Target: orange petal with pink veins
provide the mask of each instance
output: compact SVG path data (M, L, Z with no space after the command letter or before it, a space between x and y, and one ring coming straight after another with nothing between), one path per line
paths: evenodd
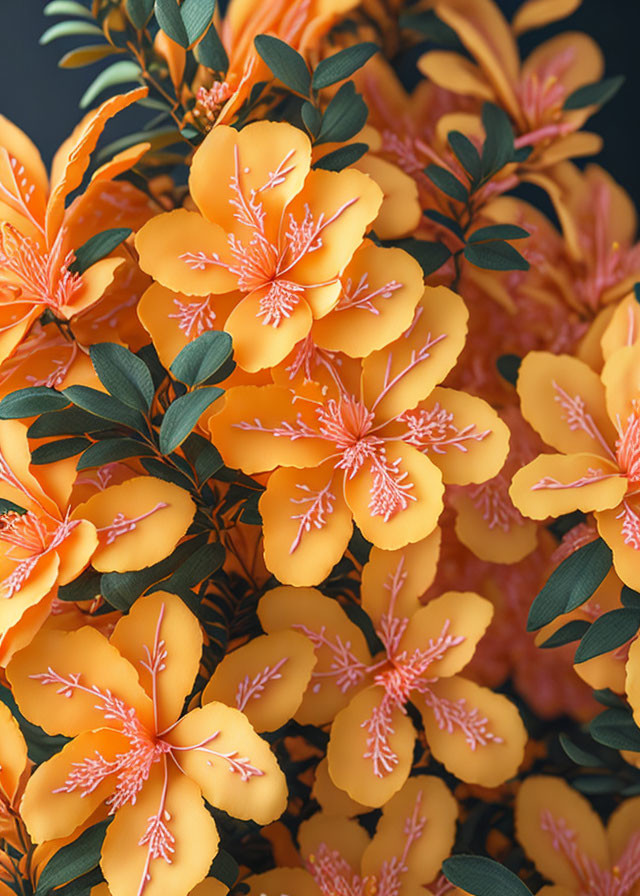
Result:
M126 721L125 712L131 707L142 725L149 730L153 728L152 705L139 683L136 671L98 631L86 626L74 631L42 630L26 648L15 655L6 670L16 701L25 716L50 734L63 734L71 737L91 729L110 728L121 731Z
M536 775L528 777L520 787L517 795L515 817L518 839L540 873L555 883L567 888L573 893L578 891L584 883L584 861L593 862L603 869L610 868L609 852L603 824L587 800L560 778Z
M193 710L180 720L164 739L172 746L172 754L185 774L197 783L207 801L212 805L229 813L232 817L245 820L252 819L262 825L269 824L281 815L287 805L287 788L286 781L267 742L256 733L243 713L222 703L212 702L201 708Z
M9 709L4 703L0 703L0 794L4 794L9 803L12 804L18 789L21 777L27 766L28 762L26 743L16 720Z
M177 595L161 591L156 591L137 600L127 615L120 618L109 641L138 672L140 683L151 700L155 700L156 714L156 731L162 732L179 717L185 698L191 690L198 671L202 650L203 636L198 620Z
M92 559L92 566L101 572L138 570L162 560L172 552L191 524L195 511L195 505L188 492L171 483L148 476L140 476L107 488L76 508L73 514L74 519L88 519L98 530L99 545Z
M607 360L601 374L606 394L606 403L611 420L616 422L619 429L618 435L622 437L616 446L621 467L631 474L633 467L633 453L640 441L640 430L638 420L640 413L638 398L640 391L640 342L618 349Z
M342 351L352 357L365 357L374 351L382 348L402 334L412 322L416 307L424 291L422 268L409 254L399 249L380 247L366 240L356 251L341 277L342 288L337 304L331 313L313 325L313 340L322 348L332 351Z
M334 472L333 461L328 461L313 468L302 471L286 468L277 470L270 476L266 490L259 500L259 509L263 519L264 555L267 568L283 583L293 585L315 585L321 582L343 555L352 533L352 513L343 496L343 471Z
M355 696L347 706L334 718L327 753L331 778L338 787L346 791L351 798L365 805L378 807L384 805L406 782L412 763L416 732L407 715L385 695L385 689L376 686L368 688Z
M516 707L505 697L462 677L455 676L434 682L424 694L413 693L411 699L421 713L428 745L436 759L444 764L449 771L464 781L492 788L514 776L524 757L524 750L528 736Z
M309 873L302 868L277 868L259 875L251 876L242 881L249 886L249 896L281 896L285 893L302 894L306 896L323 896L322 892Z
M640 303L635 299L635 294L631 293L615 307L605 309L600 315L604 315L609 311L614 312L609 317L608 323L601 337L602 352L605 362L619 348L632 345L640 340Z
M213 443L220 452L226 464L250 474L269 470L279 466L302 468L318 466L331 452L333 446L317 435L317 420L311 402L297 399L292 390L278 385L261 386L238 386L227 391L221 411L210 418L209 424Z
M436 466L416 449L400 441L385 443L383 455L380 450L370 462L366 460L360 470L352 476L345 474L344 484L345 498L364 537L382 550L394 550L423 539L435 529L443 507L442 498L444 489L440 472Z
M146 223L137 234L135 241L140 267L162 285L175 292L203 296L228 292L237 288L237 276L228 269L233 262L228 245L226 233L218 223L208 221L196 212L179 209L155 217Z
M86 520L79 520L71 530L69 534L59 545L56 550L60 560L58 575L58 583L63 586L76 578L89 563L92 555L98 544L98 537L94 526Z
M34 603L26 606L24 610L16 612L11 623L0 625L0 668L5 668L17 652L30 644L36 634L49 619L54 599L54 591L50 591L44 598L38 600ZM13 605L20 599L14 598Z
M592 37L584 33L573 31L560 34L538 45L525 60L521 72L522 81L531 79L540 84L543 78L548 79L556 77L564 89L566 97L580 87L601 79L604 73L604 59L601 49ZM581 108L580 113L587 117Z
M409 657L417 652L427 656L432 652L435 658L425 670L424 677L429 679L449 677L458 673L470 662L478 643L486 631L493 617L494 608L490 601L472 592L449 591L437 598L431 600L411 617L397 648L397 654L406 653Z
M298 283L309 285L320 284L332 280L340 275L360 244L370 224L375 218L382 202L382 191L370 177L352 169L335 172L314 169L306 178L303 190L293 199L287 208L287 219L290 229L305 232L311 226L314 239L291 239L287 241L286 269L280 273Z
M359 874L363 855L370 841L368 834L358 822L345 818L335 817L320 811L301 824L298 835L301 856L312 869L321 852L338 853L340 858L355 874Z
M234 360L244 369L253 372L278 365L288 355L297 343L308 335L313 321L311 310L301 291L289 289L289 284L276 281L245 296L231 312L225 324L225 329L233 338Z
M614 465L597 454L542 454L515 474L509 492L511 499L520 512L531 518L540 520L550 516L559 516L577 509L585 512L605 510L617 507L627 491L627 480Z
M68 318L85 310L93 305L102 297L113 280L116 269L123 263L123 259L115 257L100 260L86 270L82 275L81 286L71 297L69 304L60 306L59 311L61 316Z
M112 795L117 783L116 772L109 770L109 766L121 755L132 748L128 738L120 732L103 729L81 733L35 770L27 783L20 811L32 839L37 843L69 835L81 824L107 799Z
M468 312L461 298L446 287L427 287L418 306L412 323L403 335L384 348L371 354L363 361L363 389L365 405L376 412L376 419L382 422L393 419L428 396L436 385L441 382L453 366L464 345L467 327Z
M595 453L611 459L616 436L605 402L605 391L599 376L583 362L567 355L554 355L548 352L530 352L524 359L519 369L517 387L521 402L522 414L548 445L565 454L583 452Z
M397 862L402 869L401 875L402 887L400 894L418 892L421 884L436 878L442 863L450 854L455 838L458 809L457 802L442 780L431 775L419 775L409 779L400 791L393 796L385 806L374 836L364 853L362 864L362 875L375 875L380 879L385 864L393 866Z
M287 123L262 121L252 123L240 131L225 125L213 128L195 153L191 167L189 181L191 195L203 215L223 228L226 233L234 233L245 241L255 232L264 234L270 242L276 242L281 226L281 216L286 216L283 223L288 224L285 208L302 188L309 171L311 151L310 141L304 132Z
M346 706L356 689L361 689L371 682L367 669L371 662L371 656L364 634L349 618L338 603L315 589L281 586L267 592L258 604L258 615L262 626L269 633L278 633L293 629L304 636L315 649L316 662L311 675L311 681L305 692L295 718L302 724L323 724L332 720L338 711Z
M18 562L5 554L0 554L0 631L4 633L17 622L27 609L37 603L53 588L58 576L59 558L55 552L48 552L38 557L33 564L29 558Z
M144 896L184 896L205 877L218 848L219 839L215 823L205 806L197 785L178 771L166 755L153 768L134 804L127 805L118 810L107 831L103 845L100 865L108 884L111 896L129 896L134 893Z
M2 301L2 295L0 292L0 363L10 357L20 344L31 326L43 311L43 305L33 306L33 302L18 302L7 304Z
M508 493L508 482L499 482L492 480L475 488L457 492L451 496L451 502L456 511L455 531L459 540L480 559L490 562L509 564L518 562L532 552L537 545L538 526L536 522L524 518L514 506Z
M38 223L43 223L48 187L47 171L37 148L24 132L4 116L0 116L0 199ZM29 192L32 185L33 191Z
M43 509L55 518L59 518L59 510L54 502L46 495L37 479L30 469L31 458L27 438L27 427L19 420L1 420L0 425L0 495L27 510L32 510L38 515Z
M273 731L279 728L295 715L300 706L305 691L310 681L316 658L313 646L310 640L298 632L285 630L257 637L225 656L216 668L202 695L203 705L212 701L218 701L235 707L244 713L257 732Z

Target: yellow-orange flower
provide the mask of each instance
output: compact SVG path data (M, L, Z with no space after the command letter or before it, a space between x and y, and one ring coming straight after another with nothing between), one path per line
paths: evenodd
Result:
M342 288L339 277L363 239L366 228L377 215L383 193L369 177L355 170L336 172L310 169L311 144L306 134L286 123L257 122L239 131L222 125L209 133L194 156L189 179L190 192L200 212L181 209L155 217L139 231L136 241L141 267L164 286L178 293L208 297L237 291L234 306L224 326L234 339L234 359L249 372L276 365L307 335L314 320L327 314L339 301ZM217 314L215 297L209 307Z
M260 739L242 713L216 701L180 717L182 706L198 671L203 638L198 622L178 597L161 591L141 598L117 625L110 639L87 627L72 632L44 631L12 660L6 672L22 712L50 733L61 733L73 738L62 750L37 768L26 786L20 810L32 838L37 842L70 834L104 803L113 817L103 844L101 866L112 896L186 894L205 877L219 845L215 822L205 807L203 798L234 816L266 824L278 816L286 805L286 783L266 742Z
M498 472L508 451L508 429L483 400L451 389L436 387L452 367L464 343L467 313L461 298L444 287L427 289L408 330L388 347L372 353L360 364L328 365L324 384L308 383L294 389L281 385L237 387L228 391L224 408L209 421L213 440L228 465L252 473L273 469L260 504L264 527L266 565L283 583L299 585L318 584L339 560L349 540L353 518L366 538L383 549L395 549L425 537L433 530L442 509L443 482L463 484L482 481Z

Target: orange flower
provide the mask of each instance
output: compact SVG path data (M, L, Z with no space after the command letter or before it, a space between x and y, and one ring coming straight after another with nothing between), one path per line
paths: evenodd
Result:
M454 390L435 387L451 369L463 345L467 313L461 298L443 287L427 289L407 332L385 349L371 353L362 363L327 367L327 384L308 383L295 389L279 385L230 388L223 410L209 421L213 440L228 465L252 473L276 468L259 503L264 525L266 566L284 583L302 585L319 583L342 555L350 537L352 517L368 540L385 549L394 549L426 537L433 530L442 509L443 481L458 484L483 481L499 471L508 448L508 429L484 401Z
M543 887L539 892L540 896L581 896L590 892L602 896L630 896L637 891L640 874L637 857L640 846L640 798L626 799L611 815L606 829L586 799L560 779L553 777L531 776L521 785L516 802L516 826L518 839L542 875L553 882L553 886Z
M398 793L385 805L374 836L370 840L363 827L353 820L320 812L302 824L299 832L300 850L307 869L280 868L246 879L252 896L280 896L286 892L310 896L333 896L338 893L389 896L393 893L430 893L422 886L435 878L444 859L448 857L455 838L456 802L444 783L434 776L418 776L410 779Z
M600 376L580 360L564 355L556 356L543 352L530 352L521 365L518 382L523 415L547 443L562 453L540 455L514 476L510 491L513 502L523 514L537 520L577 510L594 513L600 534L613 551L614 568L624 583L635 589L640 587L640 430L640 343L616 349L609 357Z
M81 183L94 148L108 119L146 94L146 87L112 98L87 115L61 147L54 160L50 186L39 153L29 139L5 118L0 119L0 360L7 358L15 349L31 325L43 311L48 310L57 318L68 319L98 301L110 283L121 259L109 258L96 262L81 275L69 269L75 258L74 251L90 234L80 208L88 214L94 199L109 216L101 221L101 230L114 218L113 204L98 198L102 185L98 182L94 190L88 189L84 198L65 212L65 200ZM102 173L107 179L121 172L124 168L116 161ZM70 227L74 235L87 234L79 243L71 236ZM115 221L121 220L121 213L116 206ZM127 193L121 193L125 208ZM129 162L135 164L135 154Z
M145 225L136 238L141 267L164 286L178 293L206 297L239 291L224 327L234 339L234 358L245 370L254 371L278 364L309 331L314 319L325 316L339 301L341 290L339 277L363 239L364 231L377 214L383 193L369 177L353 170L334 172L310 169L311 146L306 134L286 123L257 122L239 131L222 125L209 133L194 156L189 181L191 195L201 213L181 209L158 216ZM217 314L215 297L210 308Z
M286 805L286 783L267 744L258 737L242 713L215 701L180 718L184 697L189 693L198 670L203 638L198 622L178 597L162 591L139 599L130 612L117 625L110 639L87 627L72 632L44 631L11 661L6 673L21 710L49 733L61 733L73 738L60 752L38 767L28 782L20 809L32 838L38 842L70 834L104 803L113 817L103 845L101 867L113 896L137 894L185 894L205 877L218 847L218 833L202 797L233 816L266 824L278 816Z
M492 787L514 774L522 759L527 734L515 708L504 698L456 674L471 660L476 644L488 626L493 612L490 602L471 592L449 592L421 607L419 596L429 587L435 575L440 534L396 552L373 549L362 576L362 607L367 613L385 650L372 658L362 633L335 601L312 589L276 588L263 597L258 610L262 625L269 633L292 627L309 637L316 650L317 663L297 717L301 723L322 724L333 720L327 754L331 779L354 800L366 806L381 806L404 785L411 768L416 733L406 710L407 702L415 705L422 715L427 741L434 757L463 780Z

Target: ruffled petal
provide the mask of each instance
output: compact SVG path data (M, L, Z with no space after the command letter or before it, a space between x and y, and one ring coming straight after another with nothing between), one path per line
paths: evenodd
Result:
M161 590L137 599L127 615L119 619L109 641L138 673L140 682L148 697L154 701L155 721L155 732L162 732L178 718L186 696L190 693L199 668L203 639L202 632L198 620L178 596Z
M428 744L435 758L444 764L449 771L464 781L488 787L497 786L513 776L522 762L528 736L516 707L505 697L458 676L435 681L423 695L413 694L412 700L421 712Z
M257 607L262 628L271 633L283 632L291 628L305 636L315 649L316 663L311 675L311 682L294 717L302 724L323 724L330 721L346 705L356 689L361 689L370 683L367 668L372 659L363 632L349 619L338 602L311 588L295 588L284 586L267 591Z
M282 630L258 637L225 656L216 668L202 695L202 704L217 701L234 706L244 713L256 731L274 731L291 719L299 708L316 662L313 645L307 637L294 631Z
M520 512L533 519L544 519L549 516L559 516L577 509L587 512L617 507L627 491L627 480L614 465L599 455L587 454L543 454L514 474L509 493L511 499Z
M171 746L173 756L185 774L196 782L208 802L239 819L252 819L262 825L269 824L281 815L287 804L287 788L286 781L267 743L257 735L244 714L238 710L213 701L202 708L193 710L179 722L164 738Z
M267 568L283 583L302 586L319 584L343 555L352 533L352 513L343 496L342 471L335 472L330 460L310 470L279 469L270 476L266 490L259 500L259 509L263 519L264 555Z

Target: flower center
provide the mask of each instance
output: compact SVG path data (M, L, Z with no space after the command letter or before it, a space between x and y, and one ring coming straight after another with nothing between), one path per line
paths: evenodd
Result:
M319 430L323 437L334 442L342 456L336 467L345 471L350 479L360 470L366 460L374 457L384 440L370 433L375 415L366 408L364 404L351 396L342 396L339 400L332 399L318 412Z

